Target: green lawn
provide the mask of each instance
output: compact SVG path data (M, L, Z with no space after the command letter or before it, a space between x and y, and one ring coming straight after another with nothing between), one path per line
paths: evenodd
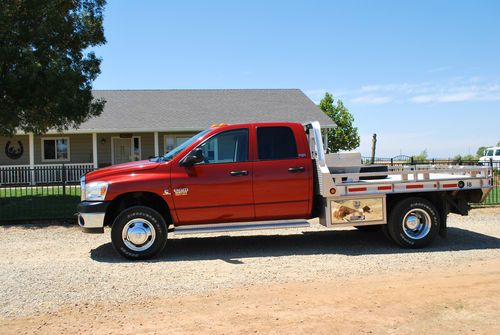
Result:
M60 186L27 187L17 188L4 188L0 189L0 221L36 220L55 219L72 219L76 211L76 207L80 200L80 190L79 186L71 185L73 186L67 186L65 190Z
M63 186L49 186L27 187L5 188L0 188L0 198L12 197L35 196L65 195L80 196L80 187L76 185L72 185L70 186L66 186L66 189L64 191Z
M500 187L497 187L493 189L492 190L485 201L484 200L484 204L500 204Z

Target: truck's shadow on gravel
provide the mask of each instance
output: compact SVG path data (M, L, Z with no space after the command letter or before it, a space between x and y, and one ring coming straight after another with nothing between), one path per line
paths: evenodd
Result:
M270 257L296 255L329 254L356 255L439 252L487 249L500 249L500 239L486 235L463 229L451 227L448 231L448 237L444 239L438 237L431 246L423 249L413 250L400 248L385 238L382 232L340 231L329 231L307 232L290 235L226 236L202 237L193 237L178 239L169 239L166 248L159 257L148 262L165 262L188 261L221 259L233 264L244 264L244 258L253 257ZM117 254L109 242L91 250L90 257L95 261L112 263L121 262L130 262Z

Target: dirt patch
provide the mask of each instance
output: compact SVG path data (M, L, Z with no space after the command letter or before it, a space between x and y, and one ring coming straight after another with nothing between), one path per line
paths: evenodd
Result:
M385 333L420 333L431 334L458 333L499 334L500 328L500 260L474 263L432 272L420 269L409 273L404 273L364 276L343 281L322 279L307 283L292 283L276 285L255 285L223 290L210 294L179 297L171 299L159 297L141 302L132 301L116 304L90 304L66 306L58 311L26 318L0 320L3 334L35 333L46 334L79 333L118 334L193 333L203 334L270 333L290 334L295 333L334 334Z

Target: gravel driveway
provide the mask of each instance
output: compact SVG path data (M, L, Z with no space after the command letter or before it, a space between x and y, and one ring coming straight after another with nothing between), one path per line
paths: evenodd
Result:
M306 282L318 279L341 279L376 273L386 273L416 269L423 270L443 267L480 260L498 259L500 255L500 208L474 209L467 218L450 214L448 239L438 238L430 248L419 250L407 250L399 248L387 241L382 233L361 232L354 229L328 230L316 224L307 229L292 229L213 235L169 236L167 247L159 259L141 262L132 262L119 257L111 246L109 233L94 235L82 233L77 226L50 226L34 225L0 226L0 283L0 317L6 318L34 315L57 309L63 306L77 306L104 301L118 304L125 301L159 297L171 297L212 292L218 289L269 283Z

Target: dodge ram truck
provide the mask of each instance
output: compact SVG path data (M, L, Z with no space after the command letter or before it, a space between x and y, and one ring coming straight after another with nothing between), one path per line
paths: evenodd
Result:
M486 166L453 166L423 165L394 167L362 165L359 153L327 153L323 145L325 135L317 121L304 124L285 122L272 122L226 125L220 124L201 132L163 156L141 161L115 165L90 172L81 178L81 202L78 207L78 222L84 231L102 233L107 225L111 228L111 240L116 252L129 259L147 259L157 255L165 248L168 234L185 234L290 227L303 227L309 225L308 219L319 217L319 223L327 228L353 226L361 230L383 229L391 240L402 247L419 248L429 244L439 235L445 237L447 217L449 212L467 215L470 202L482 202L492 187L492 169Z

